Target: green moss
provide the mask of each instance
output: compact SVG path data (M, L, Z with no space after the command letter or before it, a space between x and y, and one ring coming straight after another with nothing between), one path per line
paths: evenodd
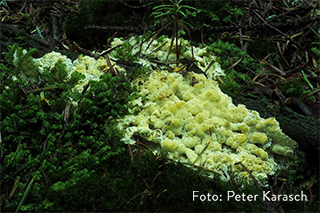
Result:
M71 76L71 80L66 78L64 64L57 64L52 72L45 71L42 75L38 74L39 79L32 84L19 77L13 78L16 74L24 71L7 60L0 65L3 69L0 73L1 137L2 141L0 145L1 161L0 173L3 174L1 182L1 199L0 203L2 211L68 211L72 212L81 211L101 212L112 211L180 211L214 211L218 212L233 211L244 211L257 212L266 211L265 207L260 201L248 202L226 201L227 191L233 191L237 193L254 194L260 194L258 188L246 187L241 190L231 183L207 178L210 174L200 169L190 168L180 163L169 161L163 153L156 155L139 145L129 147L121 142L122 134L116 127L116 119L126 113L127 109L126 104L135 94L129 84L121 78L108 75L102 75L99 81L90 81L84 93L71 92L71 88L84 76L75 72ZM208 190L212 194L222 195L223 200L218 202L210 202L192 201L193 190L205 195ZM49 103L41 99L41 92L30 90L48 88L42 91ZM294 206L300 211L304 209L302 202ZM314 202L312 208L316 209L319 204ZM289 183L296 183L297 179L290 179ZM292 178L299 173L292 172Z
M20 77L22 80L26 81L30 81L34 82L34 81L38 80L38 72L36 66L35 66L33 61L32 54L38 50L34 49L30 49L28 52L24 52L22 47L18 47L17 45L13 45L8 47L8 52L3 52L5 60L12 68L12 70L11 70L15 76Z
M214 52L217 57L217 61L221 66L221 68L225 70L226 76L220 78L225 82L220 85L224 92L231 92L238 93L242 90L241 85L249 82L257 73L261 67L261 64L258 63L245 52L241 51L235 44L227 42L223 42L222 40L217 40L207 47L208 49ZM234 65L237 61L241 61L234 67L231 66L231 60Z
M263 58L267 55L271 53L277 52L278 50L276 46L275 44L274 46L273 38L271 37L269 38L264 39L266 40L253 40L248 47L248 51L247 49L248 54L253 56L258 59L262 59ZM273 53L271 59L269 56L268 61L270 62L275 61L274 56L278 57L278 55L274 54Z
M2 107L1 114L1 130L2 142L0 146L3 154L0 172L4 174L1 191L6 191L10 189L3 186L13 187L17 179L17 192L12 196L5 198L6 202L2 204L2 210L7 211L14 211L24 192L23 187L29 182L31 177L36 176L35 185L20 209L26 211L44 211L53 209L62 211L66 210L57 206L46 195L52 186L54 190L65 189L64 193L69 193L69 188L102 172L102 167L113 161L112 156L119 155L124 151L123 145L119 141L121 134L114 126L114 121L117 117L126 112L126 101L131 91L130 85L123 83L119 77L113 77L104 74L99 82L94 81L90 82L90 86L85 94L80 94L76 92L71 92L71 88L83 76L74 74L68 80L64 64L57 64L51 72L45 71L41 76L38 72L39 80L31 85L23 78L17 78L15 74L24 72L24 67L17 67L8 56L7 61L0 66L5 68L1 76L1 86L0 103ZM30 63L32 58L28 58L25 62L23 57L19 63ZM79 104L72 106L70 99ZM47 102L42 99L40 93L46 98ZM71 82L74 84L65 84Z
M319 60L320 56L320 47L319 49L320 42L312 42L311 45L312 45L311 49L314 54L318 57ZM318 36L320 34L319 32Z
M122 46L115 49L115 58L120 59L122 59L126 61L132 61L132 62L136 60L136 57L131 54L132 47L129 42L130 41L125 41Z
M292 81L290 81L283 84L283 89L285 93L288 97L301 97L305 94L305 90L302 83L299 79L295 79Z

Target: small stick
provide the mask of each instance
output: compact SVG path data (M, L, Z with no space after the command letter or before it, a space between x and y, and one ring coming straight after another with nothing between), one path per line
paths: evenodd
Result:
M25 91L26 95L27 94L35 92L48 91L49 90L60 89L62 88L56 87L44 87L46 88L41 88Z
M239 164L248 172L250 176L254 181L256 186L262 191L263 191L258 182L256 179L249 170L249 169L245 167L242 163L243 162L238 162L233 165L238 165Z
M278 32L284 36L292 42L299 48L302 50L304 50L300 45L296 43L293 39L281 31L279 30L275 27L267 23L254 9L253 11L266 25L271 28Z
M209 193L209 191L206 185L203 180L199 174L197 174L197 175L201 181L202 184L205 188L207 193Z
M200 153L193 163L194 165L200 157L204 152L209 145L210 144L210 140Z

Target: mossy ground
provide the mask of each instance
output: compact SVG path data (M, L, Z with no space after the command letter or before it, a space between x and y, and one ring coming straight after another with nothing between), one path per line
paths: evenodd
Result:
M221 195L224 199L228 190L238 193L253 194L261 193L257 187L246 187L240 190L232 181L226 182L208 178L202 170L195 170L178 163L167 160L165 154L155 155L145 149L140 145L129 147L119 142L122 134L114 125L115 119L126 113L126 102L131 98L128 92L133 89L119 78L106 75L102 77L100 82L92 82L85 93L72 93L71 88L83 76L76 74L66 83L64 75L59 76L46 71L43 76L33 72L29 53L17 66L8 58L3 58L0 72L1 140L0 151L1 165L0 169L1 177L0 185L1 191L0 207L2 212L21 211L169 211L247 212L274 211L271 203L226 201L218 202L208 202L192 201L192 191L196 191ZM90 49L94 46L103 49L113 32L94 32L83 28L90 25L141 25L140 12L144 15L145 11L133 10L125 7L118 1L100 1L83 1L78 14L67 18L63 24L68 38L80 43L80 46ZM311 165L301 160L297 160L297 167L277 173L276 180L270 177L270 184L275 192L294 193L304 190L310 199L310 191L315 196L310 207L310 201L279 203L285 212L295 211L300 212L305 211L316 212L319 208L319 180L312 181L316 165ZM230 67L229 58L234 62L243 58L236 71L230 68L228 78L222 80L226 81L225 90L235 92L241 89L240 84L255 76L257 69L260 65L233 44L217 41L218 34L204 34L205 38L212 37L210 48L214 48L223 69ZM203 26L212 22L221 24L228 23L231 18L236 24L243 12L222 2L218 4L206 4L205 16L198 16L194 21L186 20L195 26ZM193 41L201 44L201 33L192 34ZM15 41L31 44L12 32L10 36L14 37ZM201 8L205 2L197 1L197 5L190 1L190 6ZM260 56L268 54L264 48L259 48ZM69 100L75 101L79 105L70 107ZM64 73L64 67L58 65L55 69ZM257 50L252 46L249 50L253 52ZM132 14L131 18L122 14ZM319 49L315 46L315 52ZM214 15L211 11L216 11Z
M15 46L5 54L6 61L2 62L0 103L2 107L1 114L1 163L1 174L3 174L1 185L1 211L132 211L168 211L172 212L193 211L223 212L228 211L241 211L260 212L272 207L270 203L265 204L259 200L251 202L238 202L234 200L227 201L227 192L232 191L238 194L261 194L260 188L246 186L243 190L236 184L208 178L208 174L200 169L196 169L168 160L164 153L156 155L139 144L131 147L120 142L122 134L115 126L115 119L127 113L126 103L133 97L129 94L135 90L120 77L113 77L109 74L101 76L100 81L91 81L82 93L71 91L71 88L84 76L74 73L68 80L64 64L59 64L51 71L47 70L43 74L31 75L26 74L24 68L32 65L31 52L20 56L20 64L28 63L19 67L13 60L14 49L19 52L21 48ZM221 196L221 201L214 202L197 200L192 201L193 191L199 191L199 195L209 193ZM295 208L304 209L303 203L296 203ZM70 100L78 104L71 105ZM296 183L294 178L291 183ZM313 201L313 206L318 204Z

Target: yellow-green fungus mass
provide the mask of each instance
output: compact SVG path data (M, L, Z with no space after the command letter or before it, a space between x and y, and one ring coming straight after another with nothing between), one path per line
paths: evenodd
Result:
M274 174L276 170L288 166L288 160L294 156L294 150L297 144L282 132L277 121L273 118L264 119L260 117L258 112L251 110L240 104L236 106L232 103L232 99L221 91L216 81L208 79L203 75L190 72L186 75L165 71L153 71L149 76L136 82L139 92L139 97L131 103L130 114L119 121L119 127L125 131L125 136L122 141L129 144L135 144L134 136L139 136L158 145L167 153L169 158L177 161L202 167L207 170L212 171L212 175L226 180L230 178L229 171L240 182L252 184L253 180L250 174L238 162L242 163L260 183L264 184L269 176Z

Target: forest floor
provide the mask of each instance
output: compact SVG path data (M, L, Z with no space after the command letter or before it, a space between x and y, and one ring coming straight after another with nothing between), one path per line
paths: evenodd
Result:
M315 1L278 1L274 2L265 0L247 1L234 0L214 5L210 4L206 6L202 1L186 1L187 5L197 10L197 16L193 16L192 9L180 19L194 26L185 28L185 39L192 38L192 42L198 45L211 43L216 40L235 45L242 52L246 52L248 58L252 59L256 65L246 62L245 58L225 47L228 52L221 56L226 63L221 66L228 73L241 72L250 77L242 79L238 76L231 80L238 81L237 86L230 90L226 89L225 92L232 97L235 104L242 103L251 109L259 111L262 117L276 117L284 132L299 143L299 149L306 155L306 167L297 174L307 173L309 184L302 189L309 191L312 200L319 191L320 92L320 50L319 3ZM63 1L9 1L1 0L0 5L1 17L1 41L0 45L1 53L6 52L9 45L17 44L25 49L34 48L39 50L32 56L38 58L51 51L58 51L74 59L80 54L94 56L93 52L100 53L110 48L110 40L115 37L128 37L135 34L144 35L148 29L171 36L176 35L177 29L174 23L174 16L161 19L150 18L156 4L151 1L94 1L94 3L85 0ZM284 187L288 187L288 191L303 187L298 184L306 183L300 179L288 186L285 181L280 183L274 177L273 190L282 192ZM6 193L14 195L14 190L8 187L1 186L2 203ZM286 212L281 203L272 205L280 212ZM145 193L141 199L144 203L150 198L151 194ZM293 174L289 172L281 177L288 180ZM305 211L311 210L311 205L303 207ZM145 187L150 187L148 183L142 178ZM221 85L221 89L230 87L230 85ZM170 19L173 24L167 26L164 22L171 23ZM269 110L269 104L276 107ZM223 79L227 83L229 79ZM26 185L22 191L26 191Z

